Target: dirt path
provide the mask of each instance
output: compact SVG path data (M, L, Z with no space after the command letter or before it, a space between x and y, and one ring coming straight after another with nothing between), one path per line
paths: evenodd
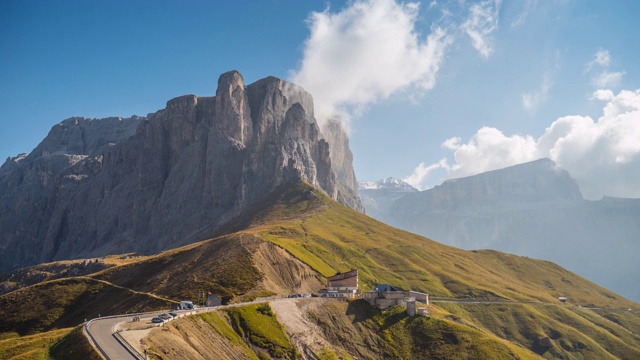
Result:
M270 303L271 307L284 327L294 346L302 352L303 359L317 359L316 353L325 348L333 348L330 344L324 337L323 332L313 321L309 319L309 312L313 312L323 302L332 300L313 298L311 299L293 299L286 301L275 301Z

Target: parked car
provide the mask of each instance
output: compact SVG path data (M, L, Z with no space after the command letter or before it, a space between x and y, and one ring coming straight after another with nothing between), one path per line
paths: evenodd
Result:
M180 301L180 309L185 310L190 309L194 309L195 307L195 306L192 301Z
M174 312L169 312L168 314L175 318L178 317L178 313Z
M164 323L165 321L165 320L159 317L155 317L151 320L153 324L154 323Z
M173 319L173 316L167 313L164 313L157 316L160 318L161 318L166 321L169 320Z

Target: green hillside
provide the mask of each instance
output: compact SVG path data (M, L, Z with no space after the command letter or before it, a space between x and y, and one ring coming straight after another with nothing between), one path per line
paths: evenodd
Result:
M245 232L259 235L264 239L281 246L324 276L356 268L360 270L361 287L367 289L378 283L388 283L429 293L433 297L444 297L530 301L557 302L558 296L566 296L572 304L591 305L601 307L632 308L638 305L550 262L512 255L490 250L466 251L441 244L426 238L391 227L332 201L319 191L301 183L295 187L278 192L263 203L274 206L265 206L244 222L250 226Z
M3 321L0 331L5 338L73 327L94 316L162 308L183 299L198 301L198 292L212 291L229 303L247 301L259 296L316 291L321 288L325 277L355 268L359 269L361 287L366 290L380 282L429 293L434 298L499 300L504 302L484 304L434 302L430 319L407 317L400 308L382 313L362 301L332 308L330 304L304 316L320 329L328 344L318 358L346 359L350 353L361 359L460 358L484 358L493 354L495 358L640 358L640 322L638 305L552 263L488 250L464 251L386 225L336 203L308 184L298 183L277 190L262 202L218 231L211 239L146 257L127 257L127 261L115 262L84 276L45 281L0 295ZM239 310L227 314L227 325L247 342L244 346L257 346L242 329L251 317ZM281 344L278 353L292 353L282 341L262 334L261 344ZM349 345L349 337L359 332L369 351L357 344ZM345 333L348 322L358 325ZM566 296L569 301L560 304L558 296Z
M73 327L83 322L87 319L103 316L137 312L148 309L159 309L168 307L172 302L154 295L141 293L89 278L78 277L74 278L54 280L20 289L0 296L0 307L2 311L2 320L0 324L0 333L16 333L20 335L29 335L52 330Z

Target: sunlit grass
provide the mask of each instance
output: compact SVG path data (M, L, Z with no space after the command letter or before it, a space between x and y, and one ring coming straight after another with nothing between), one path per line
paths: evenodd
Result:
M47 359L49 348L55 343L74 329L66 328L36 334L27 336L16 336L17 334L12 335L4 340L0 340L0 359L15 359L19 358L30 359Z
M278 321L276 316L271 309L268 304L261 304L230 308L226 310L234 327L241 337L248 339L249 342L255 346L267 350L272 357L280 359L296 359L296 352L281 324Z

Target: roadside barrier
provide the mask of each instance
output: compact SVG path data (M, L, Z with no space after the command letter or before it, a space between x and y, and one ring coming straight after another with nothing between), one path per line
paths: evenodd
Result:
M108 359L108 356L92 335L89 330L89 326L95 319L93 319L89 321L84 324L83 329L86 337L87 334L92 344L97 348L104 358Z
M132 355L137 359L142 360L146 359L145 358L142 354L137 351L131 344L122 337L119 331L117 331L113 333L113 335L118 342Z

